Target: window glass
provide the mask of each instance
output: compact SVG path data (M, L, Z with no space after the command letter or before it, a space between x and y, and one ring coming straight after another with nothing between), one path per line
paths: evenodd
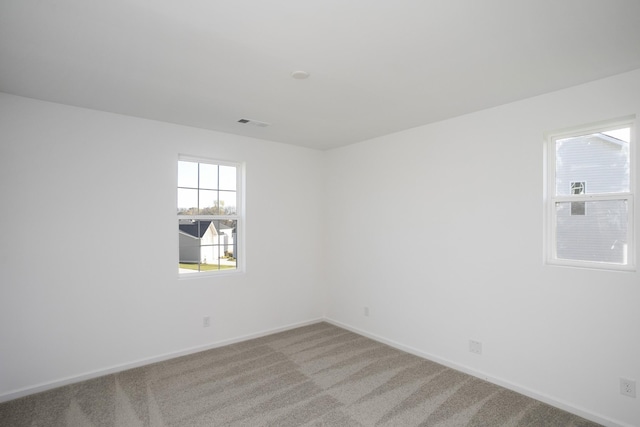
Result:
M196 189L178 188L177 204L178 214L196 214L198 207L198 190Z
M219 174L220 180L220 184L219 189L224 190L236 190L236 167L224 166L220 166Z
M238 166L222 165L209 162L180 160L178 164L178 191L177 196L179 255L179 274L208 273L237 270L238 266L238 232L239 228L237 178Z
M628 231L628 205L626 200L612 200L610 201L575 202L562 202L556 203L557 222L556 232L557 242L557 255L558 259L579 260L609 263L626 264L628 247L627 237ZM581 203L583 213L575 214L573 203Z
M218 166L210 164L200 163L199 166L199 188L210 189L218 189Z
M220 212L229 215L236 214L236 192L228 191L219 191L219 202Z
M602 132L556 140L555 148L556 152L556 171L555 178L557 195L577 194L573 192L575 182L588 182L589 186L585 190L585 194L628 192L630 187L629 128L620 129L625 132L615 134L624 139L619 139Z
M623 121L607 126L598 127L596 131L565 133L558 137L551 136L549 140L550 148L548 161L550 165L548 179L550 190L547 248L547 261L557 264L598 268L630 269L635 265L633 241L633 207L632 178L634 170L632 159L633 120L629 119L626 125Z
M199 190L199 209L198 213L204 215L218 215L218 191L214 190Z
M178 187L198 188L198 163L189 162L183 161L178 161Z

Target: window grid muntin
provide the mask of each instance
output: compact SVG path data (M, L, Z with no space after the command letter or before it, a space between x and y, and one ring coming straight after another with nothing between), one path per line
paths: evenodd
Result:
M200 164L212 165L217 167L217 186L220 187L220 166L231 167L235 169L235 190L226 189L228 190L215 189L216 193L223 191L226 193L235 193L235 213L231 214L221 214L219 204L217 214L202 214L200 211L200 192L203 188L198 188L186 186L178 186L177 189L195 190L197 194L197 199L196 214L180 214L178 211L178 225L183 220L202 221L202 220L214 222L219 221L235 221L235 230L232 247L235 264L235 268L219 268L215 270L202 270L201 266L210 264L202 264L202 259L199 260L197 272L203 274L197 274L198 277L207 274L220 274L220 272L238 272L241 268L240 260L242 259L240 242L242 225L241 216L241 211L242 165L238 163L204 159L195 157L179 156L178 161L193 163L197 164L198 176L198 187L200 184ZM187 273L180 273L180 277L191 277L195 276ZM206 245L199 244L199 248L213 246L223 246L221 245ZM219 258L217 261L218 268L221 263ZM198 237L198 242L202 241L202 237ZM219 196L216 200L220 201Z

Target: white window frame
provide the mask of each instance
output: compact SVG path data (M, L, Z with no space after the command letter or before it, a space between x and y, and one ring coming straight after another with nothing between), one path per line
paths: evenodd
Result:
M617 119L605 121L583 126L545 133L545 189L544 193L545 205L544 221L545 225L545 252L544 257L546 264L550 265L622 271L636 271L636 247L635 228L636 216L634 208L634 197L636 189L636 143L636 117L634 115ZM629 192L557 196L556 191L556 140L607 131L630 126L629 160L630 164L630 175ZM563 202L613 201L626 200L628 209L628 221L627 236L628 240L627 255L627 264L562 259L557 257L557 239L556 230L557 224L556 203Z
M221 166L232 166L236 168L236 215L181 215L177 214L177 224L182 219L205 220L237 220L235 247L236 268L192 273L182 273L178 272L178 279L190 279L207 278L241 274L245 272L246 261L245 260L245 211L244 207L245 179L245 163L229 161L196 156L179 154L176 164L176 168L179 161L183 161L216 165ZM179 242L176 243L176 255L179 263ZM176 189L178 180L176 175Z

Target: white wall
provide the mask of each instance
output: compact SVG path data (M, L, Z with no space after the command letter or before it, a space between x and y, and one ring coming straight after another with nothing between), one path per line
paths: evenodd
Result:
M323 315L319 299L321 243L321 201L317 195L323 184L323 152L242 137L60 105L0 94L0 399L15 397L44 385L117 367L315 320ZM247 163L246 274L205 279L177 280L178 237L175 210L178 153ZM211 328L202 328L202 316L211 315Z
M325 311L327 319L524 391L611 424L640 425L640 404L618 393L619 376L640 380L640 274L543 266L542 133L552 130L640 112L640 71L630 73L323 153L242 137L41 102L0 93L0 397L11 397L45 384L240 338L316 319ZM247 162L247 274L181 282L176 277L177 241L175 209L176 154L180 153ZM481 357L467 351L468 339L483 341ZM202 329L202 315L211 315L212 328ZM398 249L389 254L385 243L391 240ZM370 317L363 316L363 306L370 307Z
M334 208L328 211L328 242L341 242L328 246L333 268L328 278L326 316L333 321L523 391L610 424L640 425L640 401L619 394L619 376L640 380L640 274L544 266L543 261L543 132L640 113L640 70L612 78L394 134L328 152L327 197ZM469 339L483 342L483 355L468 352ZM390 256L384 245L399 228L402 235L393 237L395 249ZM640 226L640 206L636 207L636 223ZM370 307L370 317L364 317L364 306Z

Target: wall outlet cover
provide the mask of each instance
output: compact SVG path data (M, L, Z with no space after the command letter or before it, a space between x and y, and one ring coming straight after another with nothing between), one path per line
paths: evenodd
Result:
M620 393L623 395L628 396L634 398L636 397L636 382L633 380L628 379L624 378L620 378Z
M482 354L482 343L478 341L472 340L470 340L469 343L469 351L476 354Z

